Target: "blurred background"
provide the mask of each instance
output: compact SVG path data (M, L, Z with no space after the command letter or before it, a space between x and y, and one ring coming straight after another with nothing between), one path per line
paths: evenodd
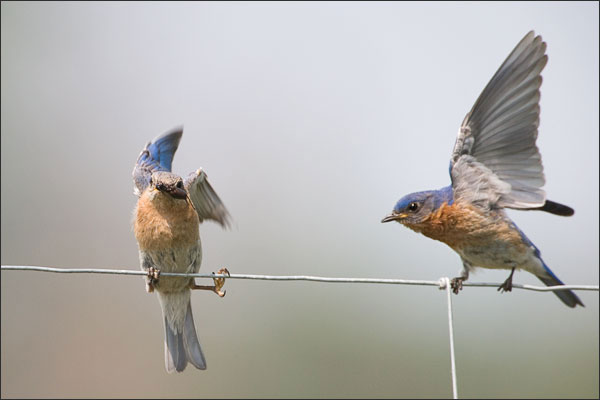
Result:
M599 285L598 171L598 3L111 3L1 3L1 264L73 268L139 269L138 251L131 227L134 198L131 170L145 142L182 123L185 133L172 167L182 176L202 166L235 220L233 230L225 231L212 222L201 225L204 255L201 273L227 266L232 273L419 279L434 280L456 276L462 265L458 256L446 246L397 225L379 223L403 194L449 185L448 164L458 127L489 79L521 38L532 28L548 43L549 62L543 73L539 146L543 158L548 198L575 207L575 217L563 218L544 213L509 211L510 216L541 250L546 262L565 283ZM5 270L1 275L1 397L451 397L446 294L433 287L228 280L225 299L204 291L192 294L195 322L208 364L206 372L189 367L183 374L167 375L164 366L162 318L156 296L145 292L142 277L103 275L64 275ZM586 308L568 309L552 294L518 290L501 295L495 289L466 287L454 300L458 390L461 397L598 397L598 292L578 292ZM481 270L471 281L503 282L509 271ZM515 275L515 283L542 284L523 271Z

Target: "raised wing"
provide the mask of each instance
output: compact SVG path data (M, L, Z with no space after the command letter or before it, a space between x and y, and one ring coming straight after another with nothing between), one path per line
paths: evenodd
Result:
M150 183L152 172L157 171L165 171L170 172L174 155L178 147L183 131L183 127L178 127L156 138L147 144L140 154L134 167L133 176L135 186L134 193L139 196Z
M184 185L201 222L206 219L211 219L217 222L223 227L229 227L231 218L223 203L210 184L207 179L207 174L201 169L198 170L188 175L184 181Z
M463 199L484 207L532 208L544 206L546 194L541 188L545 182L540 154L536 144L540 110L539 103L542 78L540 74L547 62L546 43L531 30L519 43L503 63L482 92L471 110L466 116L460 128L451 159L450 168L452 183L456 199Z

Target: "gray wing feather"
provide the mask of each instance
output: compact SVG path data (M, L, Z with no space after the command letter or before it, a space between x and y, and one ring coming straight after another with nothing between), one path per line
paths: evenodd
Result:
M501 196L510 193L511 185L501 180L486 166L478 161L473 157L469 155L465 155L460 157L459 161L452 167L451 173L453 177L452 182L455 199L467 198L468 202L482 208L488 208L499 201ZM455 175L461 178L454 178Z
M184 181L184 185L195 208L201 222L206 219L211 219L217 222L224 227L229 227L231 218L223 203L210 184L207 179L207 174L201 169L190 174Z
M451 158L451 175L455 198L477 203L484 207L528 208L542 206L545 202L545 193L541 188L545 182L540 154L536 144L539 121L539 112L540 88L542 81L540 74L547 62L545 42L531 30L519 43L503 63L487 85L462 123Z

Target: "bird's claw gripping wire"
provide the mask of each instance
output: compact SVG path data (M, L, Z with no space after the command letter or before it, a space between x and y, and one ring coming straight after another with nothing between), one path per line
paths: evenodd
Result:
M464 278L460 277L456 277L456 278L451 279L450 284L452 290L454 294L458 294L461 289L462 291Z
M191 281L190 289L195 290L209 290L214 292L220 297L224 297L226 293L226 290L221 290L225 283L225 277L213 277L214 286L196 285L194 280ZM217 273L218 275L222 275L231 276L227 268L221 268Z
M506 292L508 292L512 291L513 284L512 283L513 275L515 271L515 268L512 268L512 270L508 278L498 287L497 291Z
M147 274L146 289L148 293L152 293L154 290L155 286L158 281L160 274L160 270L154 267L150 267L147 271Z

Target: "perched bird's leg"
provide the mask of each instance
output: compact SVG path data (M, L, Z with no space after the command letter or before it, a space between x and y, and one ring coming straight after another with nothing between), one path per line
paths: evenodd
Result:
M467 263L464 259L463 262L463 268L461 272L459 277L452 278L450 284L453 291L456 295L461 290L463 286L463 282L467 280L469 276L469 267L471 267L471 264Z
M224 297L227 291L221 290L225 282L225 278L213 278L214 286L210 286L196 285L195 280L192 279L190 282L190 289L195 290L209 290L214 292L220 297ZM216 273L220 275L225 275L229 276L230 274L227 268L222 268Z
M158 281L160 274L160 270L154 267L149 267L147 271L147 274L146 289L148 293L152 293L154 290L154 286Z
M512 281L513 275L515 271L515 267L513 267L511 272L509 276L502 285L499 286L497 290L503 292L510 292L512 289Z

